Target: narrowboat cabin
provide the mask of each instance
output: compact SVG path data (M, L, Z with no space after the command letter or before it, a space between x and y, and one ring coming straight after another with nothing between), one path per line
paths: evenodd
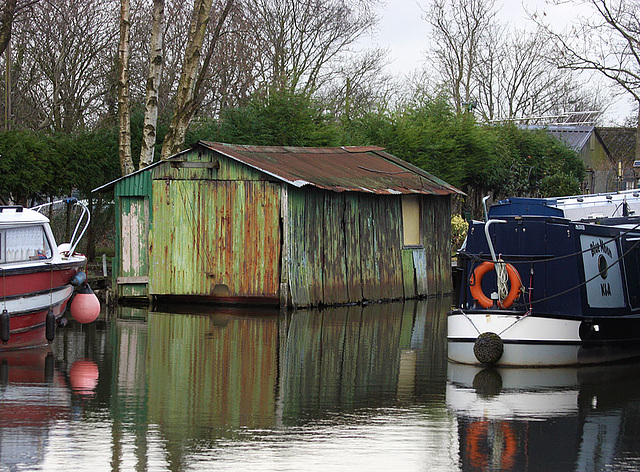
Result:
M451 361L467 364L527 367L595 364L637 357L640 341L640 192L633 190L613 193L547 199L511 198L490 206L485 221L471 221L466 242L459 252L460 284L454 310L448 316L448 354Z

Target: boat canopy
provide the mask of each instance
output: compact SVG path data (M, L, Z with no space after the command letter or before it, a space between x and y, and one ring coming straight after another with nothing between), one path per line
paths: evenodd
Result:
M44 224L49 222L49 219L44 215L36 211L18 206L0 206L0 225L9 225L40 224Z
M535 198L513 197L500 201L489 208L488 215L490 219L497 219L510 216L540 216L565 218L573 221L592 220L603 218L630 216L640 216L640 193L636 188L635 190L598 194L550 198Z

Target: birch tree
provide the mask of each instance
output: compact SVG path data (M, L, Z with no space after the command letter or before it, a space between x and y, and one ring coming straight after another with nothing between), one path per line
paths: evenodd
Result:
M134 171L131 152L130 106L129 95L129 87L130 25L130 4L129 0L121 0L120 23L120 37L118 53L119 78L118 85L118 112L119 134L119 159L123 176L129 174Z
M149 70L146 88L145 111L144 125L139 168L144 168L153 162L157 131L158 111L159 102L158 99L158 93L164 57L163 52L164 14L164 0L154 0L154 5L152 19L152 27L150 43Z
M204 58L204 65L201 65L203 45L212 10L212 0L196 0L194 6L187 43L182 71L178 86L172 120L170 126L163 142L161 158L165 159L175 153L179 152L184 143L188 127L201 99L200 94L203 81L203 70L205 71L214 53L217 41L230 10L235 0L225 0L223 7L219 16L207 54Z

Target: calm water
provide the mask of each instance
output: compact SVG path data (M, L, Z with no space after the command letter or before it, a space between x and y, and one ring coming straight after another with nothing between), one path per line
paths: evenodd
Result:
M640 363L576 369L480 370L446 363L446 315L449 299L286 314L237 310L182 313L178 307L155 312L121 307L108 321L85 328L72 324L59 332L52 349L0 355L0 470L97 470L132 471L251 470L268 471L391 470L414 471L453 470L637 470L640 466Z

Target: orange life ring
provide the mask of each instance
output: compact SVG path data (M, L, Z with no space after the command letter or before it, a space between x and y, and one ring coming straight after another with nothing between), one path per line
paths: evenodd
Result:
M467 431L465 445L465 455L469 458L471 466L476 469L487 470L491 464L490 458L488 452L493 448L489 448L489 440L490 422L486 420L470 423ZM500 459L500 463L502 470L511 470L514 466L518 450L518 438L510 423L503 421L494 425L491 441L493 443L502 443Z
M493 305L493 301L483 293L481 284L483 276L490 271L495 269L494 263L487 261L479 265L474 271L470 279L470 291L473 298L484 308L489 308ZM511 264L505 263L510 284L510 291L506 298L498 301L498 305L502 308L509 308L518 297L522 286L519 274L515 268Z

